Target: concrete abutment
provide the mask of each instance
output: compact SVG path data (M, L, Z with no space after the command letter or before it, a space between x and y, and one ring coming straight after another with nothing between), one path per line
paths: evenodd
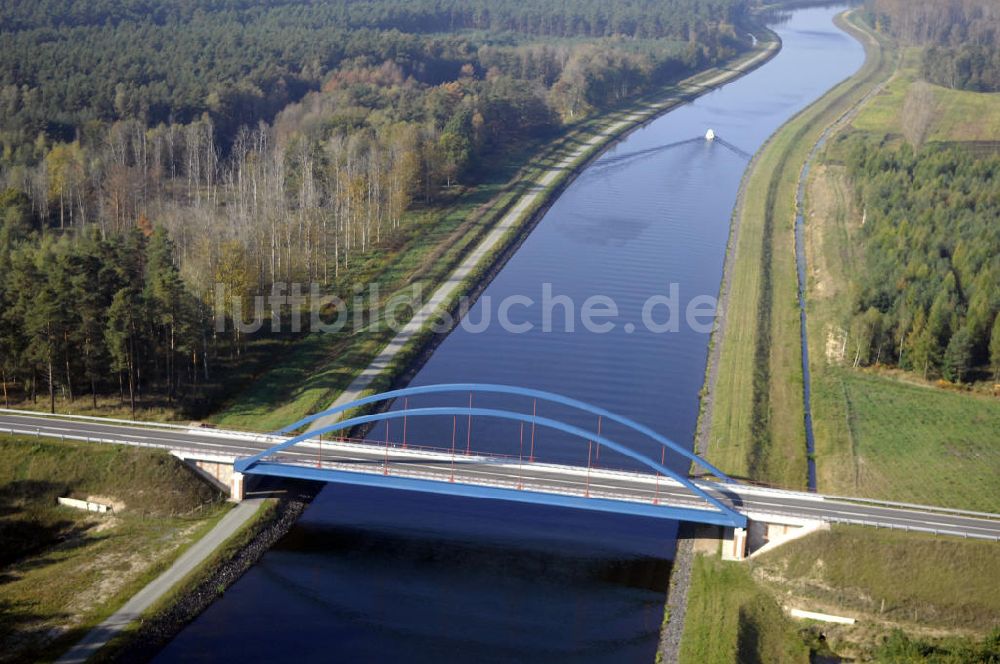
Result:
M829 529L830 525L826 522L774 514L749 514L747 528L723 528L721 535L723 560L741 561L774 549L784 544L819 530Z
M204 454L193 454L185 452L173 451L173 455L181 460L200 476L221 491L228 494L232 502L241 502L246 496L246 482L243 474L234 470L235 457L226 455Z

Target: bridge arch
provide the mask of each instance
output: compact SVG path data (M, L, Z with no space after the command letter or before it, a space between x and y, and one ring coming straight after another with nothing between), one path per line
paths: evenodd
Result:
M319 420L330 418L357 408L372 404L404 397L428 394L470 392L482 393L505 394L538 399L571 407L618 423L650 439L675 453L679 454L726 483L735 483L732 479L715 466L682 446L660 434L647 426L608 410L577 399L551 392L517 386L481 383L450 383L402 388L368 396L323 411L306 417L279 430L277 434L287 434Z
M235 471L252 473L254 466L263 460L293 446L326 433L348 430L356 426L407 417L462 416L490 417L533 424L567 433L581 440L590 440L620 453L676 481L714 507L720 513L735 523L745 522L743 516L696 485L688 478L666 466L616 441L561 421L536 415L491 408L445 406L382 412L355 416L337 421L299 435L252 456L238 460L234 465ZM285 428L282 432L296 429L325 417L369 404L407 395L461 391L494 392L538 397L546 400L577 407L593 414L606 416L654 439L669 448L697 461L721 474L709 464L643 425L600 408L557 394L508 386L480 384L451 384L400 389L363 398L303 419ZM728 482L728 477L721 475Z

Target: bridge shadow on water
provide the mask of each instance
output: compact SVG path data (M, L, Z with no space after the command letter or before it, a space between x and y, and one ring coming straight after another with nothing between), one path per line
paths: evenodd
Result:
M552 541L543 539L534 540L499 538L486 542L459 534L428 533L403 530L376 529L353 526L332 527L305 525L295 529L284 539L276 550L294 552L301 555L340 556L365 559L371 565L406 565L415 560L445 572L460 567L475 570L474 576L499 574L510 575L527 580L545 578L547 582L570 583L582 579L595 582L656 591L664 589L669 582L670 560L643 554L625 558L621 553L595 547L571 550L554 546Z

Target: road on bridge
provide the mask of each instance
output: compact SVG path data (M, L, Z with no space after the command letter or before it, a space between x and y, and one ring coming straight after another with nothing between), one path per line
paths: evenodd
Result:
M637 503L668 505L704 510L712 509L708 503L672 479L647 473L550 464L504 457L456 454L368 442L308 442L283 451L275 461L288 465L432 480L482 486L513 488L546 494L584 496ZM742 513L770 514L836 523L850 523L1000 541L1000 515L774 489L744 485L700 481L697 485ZM0 432L160 448L186 456L209 455L234 459L256 454L284 440L276 436L171 425L131 423L90 418L57 417L0 410Z

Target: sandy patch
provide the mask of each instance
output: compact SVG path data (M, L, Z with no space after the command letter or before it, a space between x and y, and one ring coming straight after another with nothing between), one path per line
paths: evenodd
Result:
M825 347L825 355L828 364L843 364L846 352L847 336L846 330L833 325L827 325L827 337Z
M82 566L85 571L92 573L94 580L89 587L77 594L67 608L67 613L81 615L110 600L129 584L142 575L152 566L160 560L169 556L179 547L187 543L197 528L196 523L179 531L157 539L150 547L139 550L109 552L97 554ZM102 530L108 530L103 524L97 527Z

